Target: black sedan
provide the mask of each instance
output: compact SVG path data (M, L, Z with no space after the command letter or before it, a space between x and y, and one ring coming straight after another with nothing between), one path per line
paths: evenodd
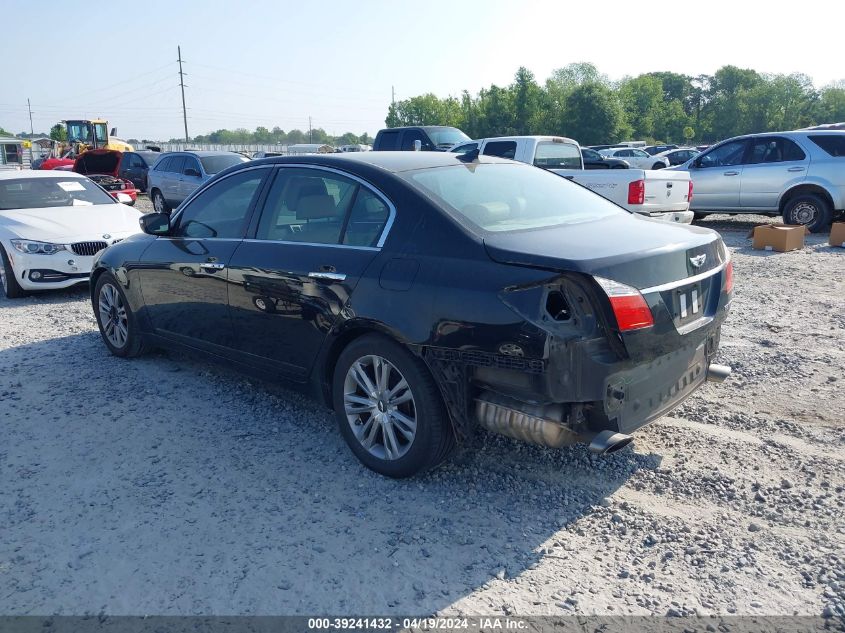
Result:
M158 159L161 155L160 152L145 150L144 151L128 152L124 152L120 162L118 176L132 182L139 191L147 191L147 175L150 168Z
M630 164L622 159L602 156L599 152L593 149L582 147L581 152L584 165L584 169L626 169L630 168Z
M654 222L624 210L588 190L542 169L497 158L420 151L268 158L226 169L191 195L174 215L150 214L140 218L144 232L100 252L91 275L92 305L106 346L115 356L137 356L150 346L182 347L307 388L335 410L341 433L357 457L369 468L392 477L409 476L442 462L457 442L471 442L479 427L554 448L584 440L597 452L611 452L629 443L631 432L674 408L708 378L719 380L730 370L711 364L731 297L732 263L718 234L707 229Z

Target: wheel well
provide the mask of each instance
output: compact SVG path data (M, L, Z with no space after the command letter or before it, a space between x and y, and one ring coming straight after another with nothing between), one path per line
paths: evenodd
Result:
M322 395L326 403L330 408L333 406L332 399L332 391L333 375L336 364L339 357L345 348L355 340L363 336L370 334L379 334L388 338L395 340L391 337L379 329L365 326L356 326L345 331L336 338L324 355L321 370L320 378Z
M94 299L94 295L97 282L99 278L106 270L105 268L98 268L91 272L89 283L89 288L91 296L92 306Z
M817 195L827 202L829 209L833 210L834 207L831 195L821 186L809 184L797 186L785 193L782 198L779 207L779 212L782 214L789 201L797 196L807 194Z

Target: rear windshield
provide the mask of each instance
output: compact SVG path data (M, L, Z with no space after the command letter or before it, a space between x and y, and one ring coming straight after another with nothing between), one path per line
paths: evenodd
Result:
M199 158L203 168L207 174L215 174L225 169L234 165L250 161L246 157L234 153L230 155L207 156Z
M499 232L532 229L589 221L616 214L624 214L626 211L587 189L551 172L521 164L486 164L470 163L466 165L449 166L405 172L403 176L425 194L436 201L460 221L465 220L484 231Z
M837 134L835 135L810 135L809 139L828 154L835 157L845 157L845 134Z
M435 146L443 146L448 145L450 146L470 140L469 137L457 128L424 128L426 132Z
M86 178L41 177L41 178L0 179L0 211L6 210L72 206L86 206L102 204L112 204L116 201L95 183Z
M581 157L579 147L573 144L557 142L540 142L537 146L535 154L534 165L540 167L548 169L554 168L567 169L580 169L582 165Z

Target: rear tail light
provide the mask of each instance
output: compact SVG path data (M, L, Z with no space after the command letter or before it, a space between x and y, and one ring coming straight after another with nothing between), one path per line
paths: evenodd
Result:
M649 307L642 295L636 288L611 280L595 277L598 284L602 287L610 302L620 331L628 331L650 327L654 325L653 316Z
M645 182L643 178L629 183L628 190L628 204L636 204L640 205L644 204L645 192Z
M692 203L691 202L693 197L693 184L692 180L689 181L688 190L688 202Z
M725 293L731 293L733 288L733 262L729 261L725 269Z

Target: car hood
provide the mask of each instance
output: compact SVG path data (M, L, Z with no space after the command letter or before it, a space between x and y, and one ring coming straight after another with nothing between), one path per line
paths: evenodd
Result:
M488 233L483 241L490 258L501 263L554 270L578 272L612 279L641 289L685 278L717 267L724 261L725 253L718 234L712 230L692 226L671 224L633 214L619 214L591 221L537 230L496 233ZM690 256L706 254L705 262L698 269L693 266Z
M51 207L39 209L0 211L0 225L14 237L32 240L60 243L105 239L102 235L109 234L113 236L140 232L139 219L141 214L131 207L121 204L103 204L99 205Z
M85 152L76 159L73 166L73 171L84 175L91 174L102 174L118 176L118 169L123 153L115 150L98 149Z

